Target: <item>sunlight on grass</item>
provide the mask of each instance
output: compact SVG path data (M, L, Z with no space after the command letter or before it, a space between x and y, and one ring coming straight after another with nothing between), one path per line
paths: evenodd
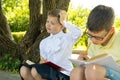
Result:
M25 34L27 32L25 31L21 32L12 32L12 35L16 35L20 36Z
M26 32L27 31L22 31L24 32L12 32L13 38L15 41L15 42L19 43L22 39L24 36Z

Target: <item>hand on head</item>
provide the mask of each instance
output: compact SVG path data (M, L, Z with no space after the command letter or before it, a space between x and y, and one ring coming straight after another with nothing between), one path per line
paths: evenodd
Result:
M66 22L68 17L67 14L67 12L63 10L60 12L60 22L63 26L64 24L64 22Z

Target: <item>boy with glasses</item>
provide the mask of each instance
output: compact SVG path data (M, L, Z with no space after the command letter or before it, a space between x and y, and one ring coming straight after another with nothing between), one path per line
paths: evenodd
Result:
M87 23L87 32L89 39L88 38L88 43L90 43L90 44L89 48L87 52L90 57L92 57L98 55L102 53L107 53L111 55L119 66L120 66L120 45L118 45L120 42L120 32L115 31L114 27L113 26L115 17L114 12L114 10L110 7L102 5L98 5L93 9L89 15ZM109 80L107 79L114 80L120 80L120 74L119 72L112 69L106 66L103 66L95 64L90 64L83 68L84 67L76 67L76 68L72 70L70 78L70 80ZM87 60L89 57L87 55L81 54L80 55L78 59L83 59ZM80 54L80 51L79 52Z

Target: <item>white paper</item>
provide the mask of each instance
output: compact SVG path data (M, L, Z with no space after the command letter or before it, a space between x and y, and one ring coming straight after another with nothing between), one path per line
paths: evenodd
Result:
M113 59L112 56L104 56L106 57L99 58L95 60L88 62L84 61L71 58L69 58L70 61L77 66L85 66L89 64L94 64L92 63L101 65L106 66L107 66L119 72L120 72L120 68Z
M26 63L30 65L35 64L35 63L29 60L26 60Z

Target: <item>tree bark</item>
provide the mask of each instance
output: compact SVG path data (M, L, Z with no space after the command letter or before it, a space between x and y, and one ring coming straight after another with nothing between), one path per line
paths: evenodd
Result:
M9 26L7 22L7 20L2 11L1 0L0 1L0 54L2 58L2 54L3 56L5 52L6 54L8 50L9 51L15 47L16 45L16 44L12 39L11 31ZM13 49L12 51L14 52Z
M9 26L7 22L7 20L2 11L1 0L0 1L0 34L4 36L6 36L10 39L12 40L11 31Z

